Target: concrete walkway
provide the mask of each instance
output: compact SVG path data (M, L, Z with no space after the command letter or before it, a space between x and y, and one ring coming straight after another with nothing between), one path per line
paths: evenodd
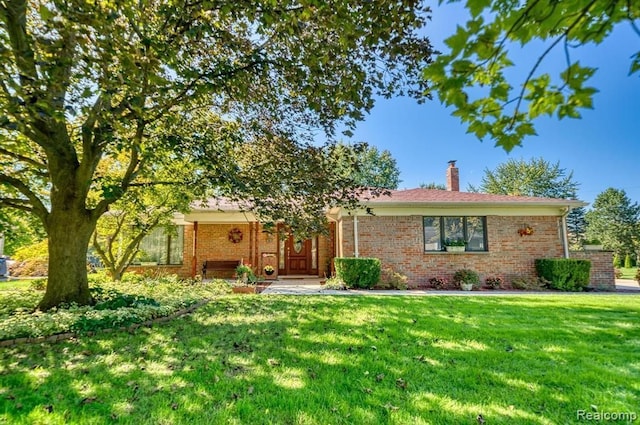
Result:
M261 294L266 295L284 294L285 295L393 295L416 296L432 296L436 295L459 296L512 296L528 294L543 295L555 295L559 292L515 291L456 291L448 290L444 291L430 290L336 290L326 289L320 284L325 279L311 278L301 278L299 279L279 279L272 282ZM616 280L616 286L620 294L635 294L640 295L640 287L637 282L630 280ZM593 292L589 294L598 294L602 295L611 294L615 292ZM568 294L580 294L578 293L565 293Z

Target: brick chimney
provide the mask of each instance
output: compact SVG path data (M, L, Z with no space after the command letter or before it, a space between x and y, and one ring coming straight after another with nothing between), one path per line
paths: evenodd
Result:
M446 173L446 187L448 191L454 191L458 192L460 190L459 185L459 169L455 166L456 160L448 161L449 166Z

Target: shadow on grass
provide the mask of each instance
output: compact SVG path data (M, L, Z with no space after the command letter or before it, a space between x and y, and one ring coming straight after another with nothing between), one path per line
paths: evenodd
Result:
M596 406L601 411L620 412L637 411L640 333L636 324L640 306L624 297L530 297L516 298L294 297L222 297L193 314L160 327L140 329L133 334L108 334L64 343L17 347L0 352L0 417L11 423L189 423L291 424L392 423L473 424L480 413L489 424L542 424L578 422L575 412Z

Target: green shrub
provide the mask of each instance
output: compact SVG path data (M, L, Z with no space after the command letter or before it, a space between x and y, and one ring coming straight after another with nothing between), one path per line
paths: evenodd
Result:
M633 266L631 258L631 257L628 253L625 255L624 266L626 268L632 268Z
M335 261L336 276L342 280L349 287L360 288L364 288L368 289L373 287L380 280L381 268L380 260L376 258L335 258L334 263Z
M550 288L551 286L549 281L543 278L535 277L516 277L511 281L511 285L514 289L534 291L538 291L542 290L546 288Z
M337 277L334 277L327 279L324 285L324 289L337 290L346 290L347 288L346 284L339 278Z
M381 270L380 280L375 286L375 288L380 289L391 289L404 290L408 289L407 281L408 281L407 276L395 271L390 267L386 267Z
M469 269L460 269L455 272L453 279L454 283L458 286L465 284L471 284L476 286L480 283L480 279L478 273L473 270Z
M613 264L614 268L621 268L622 266L622 262L620 257L618 254L614 254L613 259Z
M552 288L564 291L581 291L588 286L590 273L591 263L589 260L567 259L536 259L535 264L538 276L549 281Z
M35 279L30 282L30 283L29 287L35 290L42 291L46 289L47 281L47 279Z
M489 277L485 279L485 285L491 289L500 289L503 283L502 279L499 277Z
M37 243L20 248L14 252L13 258L17 261L40 260L48 260L48 242L46 239Z
M429 279L429 284L436 289L440 290L445 288L447 285L447 280L444 278L438 277L434 277Z

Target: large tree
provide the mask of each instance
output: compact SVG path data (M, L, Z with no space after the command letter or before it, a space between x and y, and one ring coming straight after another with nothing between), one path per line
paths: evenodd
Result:
M613 250L624 259L625 254L637 255L640 245L640 207L637 202L632 202L624 190L609 188L596 197L591 210L587 212L585 217L587 224L586 236L591 239L599 239L603 244L605 249Z
M341 142L333 151L333 156L339 156L346 160L341 168L343 173L350 175L359 186L372 188L387 189L397 189L400 183L400 172L395 159L388 150L384 150L380 151L377 147L369 145L364 142L352 145Z
M559 162L553 164L541 158L533 158L529 161L510 159L504 163L498 165L495 170L485 169L485 174L479 187L470 186L470 190L496 194L572 199L576 199L579 184L573 180L573 174L560 167ZM583 207L571 209L567 216L568 240L573 247L577 247L583 238L585 231L585 224L584 219L585 211Z
M326 3L313 0L291 1L207 1L201 2L152 0L108 2L21 0L7 0L0 5L0 205L34 213L42 222L49 240L49 280L40 308L47 309L63 302L91 303L85 266L87 247L98 219L168 152L181 152L209 162L206 169L214 185L220 185L222 192L251 196L253 185L223 174L232 167L234 159L220 155L215 143L201 149L190 143L206 131L189 119L204 111L236 124L242 140L291 140L295 148L308 149L298 142L311 139L318 127L332 137L337 125L344 122L349 129L372 108L374 96L401 93L420 96L427 87L419 72L429 63L432 52L428 39L418 34L428 20L428 9L413 0ZM116 156L126 164L119 176L102 176L97 172L100 162ZM317 202L336 201L333 194L312 197ZM297 163L285 162L280 168L297 168Z
M573 174L560 167L559 162L553 164L542 158L533 158L528 161L521 159L510 159L499 165L493 170L486 168L481 183L478 187L471 186L470 190L496 194L571 199L575 200L579 184L573 180Z
M598 90L588 86L588 81L597 70L593 67L585 66L572 56L573 50L587 44L599 44L609 35L615 26L624 23L630 24L640 38L640 2L625 0L513 0L507 1L473 0L466 3L470 16L466 23L457 27L455 34L445 40L448 49L424 72L443 104L454 107L454 114L467 124L469 132L481 139L488 137L508 151L520 144L526 136L535 134L533 121L541 115L580 118L580 108L591 108L593 94ZM538 48L537 59L530 69L524 69L522 80L513 80L518 73L511 70L515 63L512 52L521 50L523 44L532 49ZM543 64L554 49L562 51L566 62L556 76ZM640 71L640 50L631 59L630 74ZM453 4L461 0L448 0Z

